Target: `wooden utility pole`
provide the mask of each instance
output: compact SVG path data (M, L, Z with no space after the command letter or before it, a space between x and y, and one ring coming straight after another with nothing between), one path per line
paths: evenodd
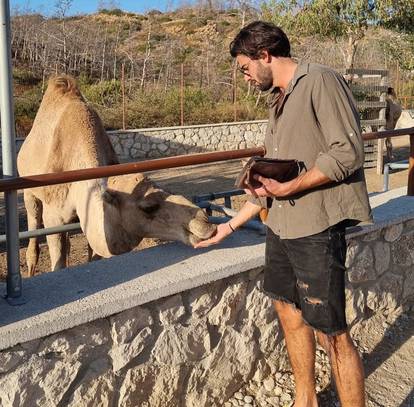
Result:
M414 196L414 135L410 135L410 146L409 167L408 182L407 189L407 195L412 196Z
M237 120L237 62L235 62L233 68L233 117L235 123Z
M123 61L122 65L121 76L121 81L122 101L122 127L124 131L126 128L126 112L125 93L125 64Z
M180 95L180 125L183 126L184 126L184 65L185 64L181 63L181 76Z

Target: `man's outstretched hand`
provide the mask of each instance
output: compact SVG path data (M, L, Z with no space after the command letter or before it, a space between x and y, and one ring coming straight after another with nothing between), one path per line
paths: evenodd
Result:
M200 242L194 245L194 248L201 248L208 247L208 246L220 243L223 240L229 235L233 232L229 225L229 223L225 223L223 224L219 224L217 227L215 235L213 237L206 240Z

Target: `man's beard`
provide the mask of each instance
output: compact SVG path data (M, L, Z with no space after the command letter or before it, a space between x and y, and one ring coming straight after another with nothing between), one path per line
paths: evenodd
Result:
M259 66L257 74L258 81L254 81L254 85L261 91L267 91L273 87L273 74L270 68L271 67L264 68L266 67Z

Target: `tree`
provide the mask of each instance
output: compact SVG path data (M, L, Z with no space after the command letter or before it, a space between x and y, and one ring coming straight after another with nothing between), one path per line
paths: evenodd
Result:
M365 35L368 26L386 26L406 30L414 30L414 0L305 0L301 2L294 0L271 0L263 4L262 9L264 17L285 29L288 33L294 36L312 36L316 35L335 39L344 38L348 41L344 52L344 63L346 68L352 68L358 45Z

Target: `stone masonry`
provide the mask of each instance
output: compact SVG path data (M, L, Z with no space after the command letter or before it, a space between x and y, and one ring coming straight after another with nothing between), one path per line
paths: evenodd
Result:
M161 128L144 129L121 131L120 130L108 132L109 137L120 160L125 161L143 159L159 158L163 157L210 151L217 151L241 149L263 145L265 128L267 121L254 121L250 122L241 122L207 125Z
M261 380L285 368L287 363L281 333L270 299L261 292L263 273L259 268L152 302L46 337L17 345L0 353L0 405L4 407L58 406L181 407L222 406L245 383L255 377ZM347 260L348 272L347 295L347 320L354 327L376 313L397 314L414 303L414 220L407 220L366 233L349 234Z

